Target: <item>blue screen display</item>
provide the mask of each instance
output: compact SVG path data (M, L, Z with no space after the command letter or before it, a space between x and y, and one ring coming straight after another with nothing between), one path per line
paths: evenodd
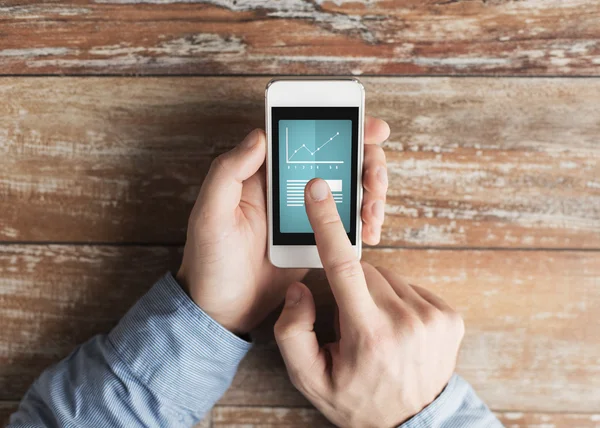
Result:
M352 120L307 120L285 119L278 122L279 182L279 224L281 233L313 233L305 211L304 202L304 188L311 179L318 177L327 181L331 190L342 221L347 232L351 231L352 127Z
M273 107L271 111L272 153L271 163L272 173L272 197L273 227L272 231L273 245L315 245L315 237L306 213L304 202L304 191L308 182L316 177L326 181L330 188L343 224L351 243L355 246L357 239L357 222L359 142L358 132L359 126L359 107L343 107Z

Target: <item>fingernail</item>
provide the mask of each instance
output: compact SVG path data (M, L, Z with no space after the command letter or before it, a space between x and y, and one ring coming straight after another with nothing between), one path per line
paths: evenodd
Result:
M294 283L288 289L286 295L286 299L285 306L293 306L298 304L302 298L303 296L303 291L302 289L298 284Z
M320 201L324 200L328 197L330 192L328 184L323 180L319 179L313 182L312 181L309 191L310 197L315 201Z
M373 204L372 209L372 213L377 220L378 220L379 224L382 224L384 220L384 205L383 201L379 200L376 200Z
M386 168L382 167L379 167L376 174L378 179L382 185L387 186L388 184L388 180Z
M257 130L254 130L248 134L242 142L241 145L245 148L250 149L255 146L258 141L258 134L259 134Z

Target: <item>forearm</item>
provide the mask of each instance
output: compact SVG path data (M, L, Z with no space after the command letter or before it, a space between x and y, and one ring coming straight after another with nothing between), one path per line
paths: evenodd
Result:
M432 427L449 428L501 428L502 425L486 405L476 394L472 387L461 377L455 374L450 381L442 393L428 406L412 418L400 426L400 428L428 428Z
M10 417L10 426L190 426L200 420L228 388L239 363L250 347L248 343L230 333L201 311L180 288L170 274L163 278L134 306L109 335L97 336L75 350L71 355L43 373L34 383L21 402L18 411Z

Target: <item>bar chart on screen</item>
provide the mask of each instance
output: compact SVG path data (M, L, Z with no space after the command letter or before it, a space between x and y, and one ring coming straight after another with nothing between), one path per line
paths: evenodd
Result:
M286 180L286 205L289 207L300 207L304 206L304 190L309 180ZM334 199L337 204L343 203L342 180L325 180L329 186Z

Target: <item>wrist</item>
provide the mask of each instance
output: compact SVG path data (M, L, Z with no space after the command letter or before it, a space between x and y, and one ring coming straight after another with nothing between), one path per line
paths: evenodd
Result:
M224 305L212 299L206 299L201 292L202 286L190 280L191 276L187 272L183 264L175 276L175 279L194 304L198 306L203 312L224 328L239 337L248 340L249 329L244 326L248 325L237 318L234 314L228 313L226 309L224 311Z

